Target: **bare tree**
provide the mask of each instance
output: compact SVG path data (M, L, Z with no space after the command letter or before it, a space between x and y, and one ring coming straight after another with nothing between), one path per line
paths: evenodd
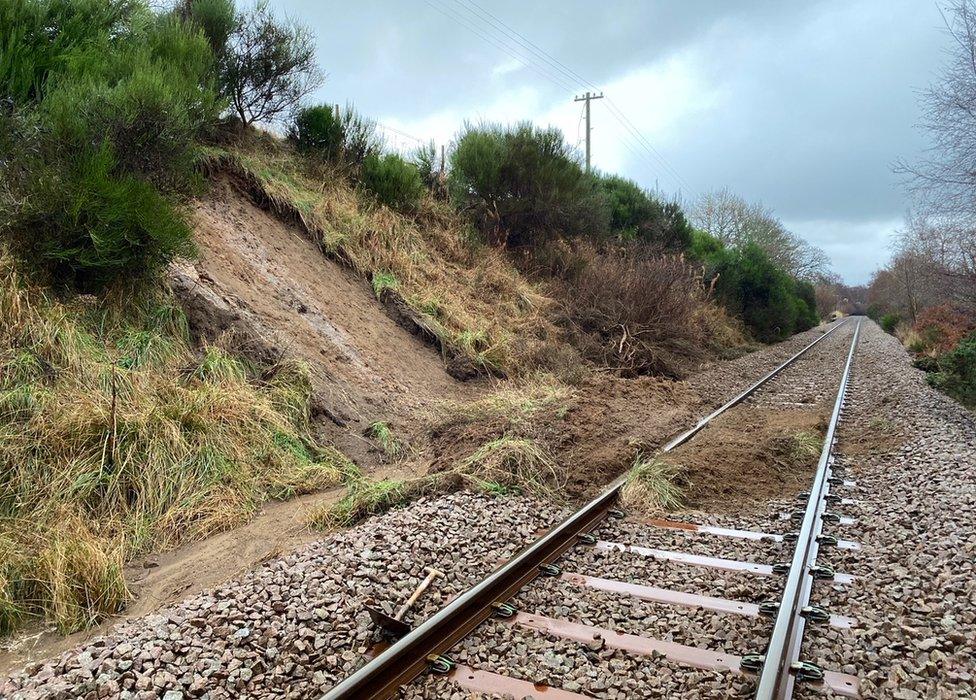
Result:
M221 78L222 86L229 100L231 108L245 126L255 123L269 123L290 112L308 95L322 83L322 75L315 62L315 48L314 37L307 27L291 20L278 20L268 8L267 2L262 2L240 16L238 25L230 37Z
M691 218L694 225L731 247L736 247L751 243L758 245L777 266L799 279L813 280L829 270L830 260L823 250L809 244L788 230L771 209L759 203L751 204L726 189L706 194L701 196L692 211Z

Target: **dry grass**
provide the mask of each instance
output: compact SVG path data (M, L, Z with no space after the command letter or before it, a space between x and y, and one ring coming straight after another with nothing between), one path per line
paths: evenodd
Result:
M438 433L456 426L468 424L478 424L486 426L498 426L501 431L507 432L528 426L540 418L561 418L575 402L579 392L572 388L560 383L550 376L540 375L523 381L507 383L474 401L443 401L433 409L430 418L430 430Z
M164 299L120 303L117 299L60 301L20 279L8 256L0 254L0 552L0 631L8 631L28 616L43 616L64 631L77 630L120 608L128 597L121 571L124 562L141 553L169 548L240 524L263 502L338 484L350 464L337 450L316 448L308 436L310 384L305 368L290 364L268 369L260 375L216 346L199 355L189 349L183 315Z
M406 304L416 325L436 340L449 358L459 356L486 373L517 374L536 366L560 335L546 316L552 301L518 272L502 252L480 244L467 223L445 202L428 197L415 217L404 217L363 197L341 178L295 155L286 143L269 139L260 139L245 146L210 151L209 168L231 173L259 202L300 225L326 254L349 265L372 283L378 296Z
M684 506L683 492L686 486L681 468L658 458L638 456L630 472L621 493L621 500L624 506L645 515L651 515L665 511L674 511Z

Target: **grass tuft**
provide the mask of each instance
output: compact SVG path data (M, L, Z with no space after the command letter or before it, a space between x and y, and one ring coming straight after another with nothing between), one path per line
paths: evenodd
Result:
M403 452L403 446L398 439L394 436L390 427L386 422L376 421L369 426L366 431L367 436L376 441L387 456L393 458L399 457Z
M821 453L823 445L823 440L822 436L815 432L801 431L792 436L791 456L794 461L798 463L806 463L816 459Z
M550 453L535 440L507 435L487 442L457 464L455 471L463 480L484 491L494 493L500 492L530 494L555 500L561 500L560 491L564 481Z
M633 465L621 493L622 503L629 508L645 514L651 514L662 511L672 511L684 507L682 483L683 479L680 467L657 458L638 456Z

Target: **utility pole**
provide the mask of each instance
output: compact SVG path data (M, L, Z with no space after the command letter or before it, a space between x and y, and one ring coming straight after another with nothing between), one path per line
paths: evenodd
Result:
M588 172L591 168L591 131L590 104L591 100L604 98L602 92L598 95L587 91L583 97L575 97L574 102L585 101L586 141L586 168Z

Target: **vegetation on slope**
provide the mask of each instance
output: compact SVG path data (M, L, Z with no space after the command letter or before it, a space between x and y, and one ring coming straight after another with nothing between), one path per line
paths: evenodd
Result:
M350 467L340 453L314 446L308 434L310 384L304 367L291 363L260 370L247 366L213 345L199 354L191 351L182 314L166 297L123 303L119 297L59 299L21 279L7 254L0 257L0 413L2 417L0 507L0 629L6 631L26 615L43 615L66 631L77 629L119 608L127 596L121 565L140 553L169 548L242 523L263 502L337 484Z

